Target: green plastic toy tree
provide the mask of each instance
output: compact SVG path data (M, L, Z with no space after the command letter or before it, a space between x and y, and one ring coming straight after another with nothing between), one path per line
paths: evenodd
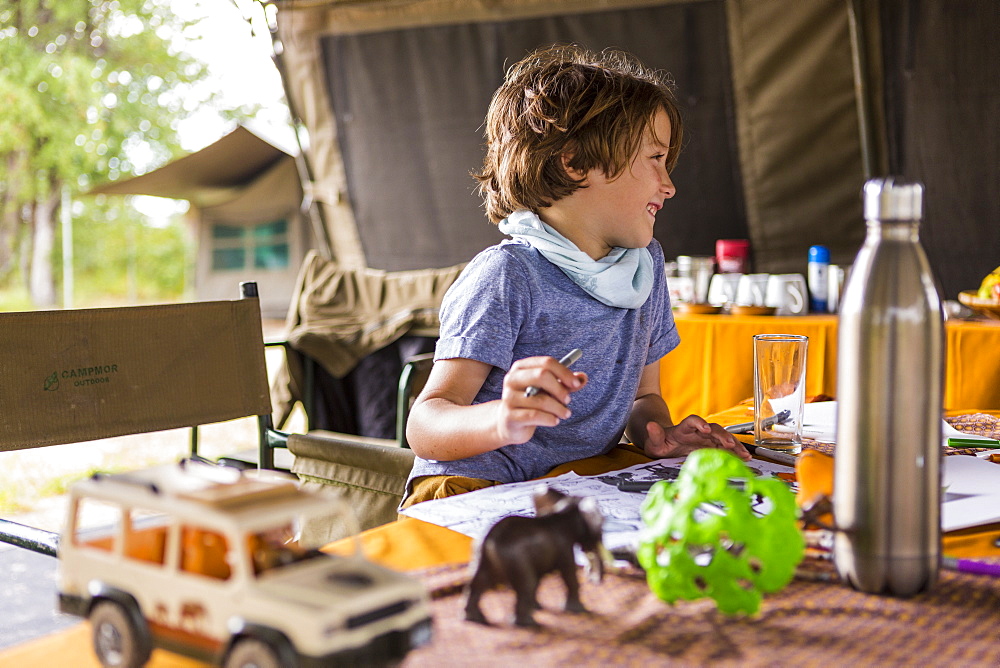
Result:
M764 593L779 591L790 581L804 554L804 541L797 525L794 495L781 480L758 477L737 457L721 449L699 449L688 456L676 481L656 483L650 491L642 507L643 532L638 553L639 561L646 571L649 587L659 598L672 604L679 599L714 598L719 610L728 615L757 613ZM757 505L771 508L765 515L755 514L753 504L756 496L771 502Z

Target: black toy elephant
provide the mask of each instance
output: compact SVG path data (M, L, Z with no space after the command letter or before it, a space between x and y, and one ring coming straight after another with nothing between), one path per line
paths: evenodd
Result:
M535 495L536 517L513 516L502 519L493 526L480 543L477 557L472 565L472 576L468 586L465 613L467 620L489 625L479 606L480 598L485 591L501 585L509 585L516 594L514 623L519 626L537 626L532 612L540 607L536 598L536 591L542 577L551 572L559 571L567 589L566 612L586 612L580 598L573 547L578 544L589 559L592 578L598 581L603 577L602 542L603 518L594 499L572 497L550 489Z

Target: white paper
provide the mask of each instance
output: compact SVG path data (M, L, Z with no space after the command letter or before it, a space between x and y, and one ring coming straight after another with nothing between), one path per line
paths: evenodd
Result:
M1000 521L1000 489L997 494L957 497L942 503L941 523L943 531L952 531L960 529L994 523ZM959 456L952 456L945 459L955 459ZM993 466L1000 469L999 465L991 464Z
M803 418L803 437L827 443L836 443L836 426L837 404L836 400L827 402L820 402L806 403ZM993 440L987 437L959 431L942 419L942 445L946 446L948 437L956 437L979 440Z
M942 506L941 521L943 531L948 531L1000 522L1000 465L971 456L959 455L943 457L942 472L942 482L945 500Z
M942 476L942 485L948 494L967 495L995 495L1000 494L1000 465L973 456L957 455L943 457ZM997 513L1000 517L1000 507L996 507Z
M829 402L816 402L806 403L804 407L802 436L822 442L835 443L837 401Z
M968 439L983 440L995 440L988 437L957 430L945 421L942 434L944 442L944 444L947 444L947 438L951 437Z
M582 476L572 473L542 480L500 485L446 498L419 503L402 511L405 515L452 529L478 540L499 520L511 515L534 516L533 493L545 485L567 494L580 497L591 497L596 500L604 516L604 544L610 550L621 548L635 549L638 545L639 532L642 527L640 508L646 494L620 491L617 486L620 479L639 482L672 479L683 463L684 457L658 460L594 476ZM758 475L794 472L792 467L754 459L747 465ZM760 512L766 512L768 508L762 507Z

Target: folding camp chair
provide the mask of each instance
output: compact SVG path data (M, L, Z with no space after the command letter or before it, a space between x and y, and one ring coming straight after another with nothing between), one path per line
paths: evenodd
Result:
M406 422L415 399L426 382L432 364L433 354L423 354L409 359L400 374L397 391L396 439L366 437L323 430L312 430L305 434L288 434L285 446L294 456L291 469L299 478L302 487L344 501L353 509L359 527L363 530L394 521L415 456L409 448L405 435ZM323 519L315 519L301 526L301 538L311 544L323 544L348 536L348 528Z
M271 410L257 288L255 283L243 283L239 300L144 306L32 312L0 313L0 421L0 451L19 450L206 424L257 415L260 427L260 454L270 456L283 438L271 429ZM55 556L57 535L0 519L0 540Z
M436 269L394 272L346 268L312 251L304 259L286 321L286 340L268 344L284 346L286 358L271 389L277 425L285 426L294 406L300 402L308 423L308 434L289 434L283 444L293 456L290 469L299 476L302 486L345 500L354 509L361 530L394 520L414 457L406 443L405 426L412 402L422 387L431 366L431 355L413 355L433 348L438 326L438 309L445 293L465 265ZM303 527L303 535L310 543L330 541L345 536L346 527ZM271 460L270 445L262 437L259 461L266 467ZM365 378L351 376L365 365ZM368 412L360 420L359 408Z
M321 545L350 535L354 526L363 530L394 521L397 517L397 508L404 495L405 484L415 459L405 437L406 423L415 400L428 378L433 362L433 353L412 356L404 364L398 378L386 378L386 382L396 385L395 438L369 437L323 429L310 429L305 433L286 433L272 428L270 421L262 418L259 450L232 453L219 458L220 463L245 469L255 467L288 469L298 477L303 488L342 502L352 508L356 525L348 525L336 516L307 519L300 527L300 539L310 545ZM317 367L317 363L307 356L299 354L306 369ZM287 351L290 345L284 341L273 341L264 345L281 346ZM306 396L312 396L310 374L306 373ZM288 460L276 461L275 457L283 452L281 448L287 448Z
M363 268L347 268L312 251L304 258L286 319L285 346L287 362L279 370L271 389L277 426L284 425L294 405L300 402L311 428L389 438L399 426L393 392L402 365L409 357L434 350L439 324L439 309L445 293L459 276L464 265L435 269L390 272Z

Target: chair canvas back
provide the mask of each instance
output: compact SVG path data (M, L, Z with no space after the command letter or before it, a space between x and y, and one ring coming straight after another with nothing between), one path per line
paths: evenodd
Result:
M246 297L238 300L146 306L32 312L0 313L0 450L15 450L198 425L271 412L258 298Z

